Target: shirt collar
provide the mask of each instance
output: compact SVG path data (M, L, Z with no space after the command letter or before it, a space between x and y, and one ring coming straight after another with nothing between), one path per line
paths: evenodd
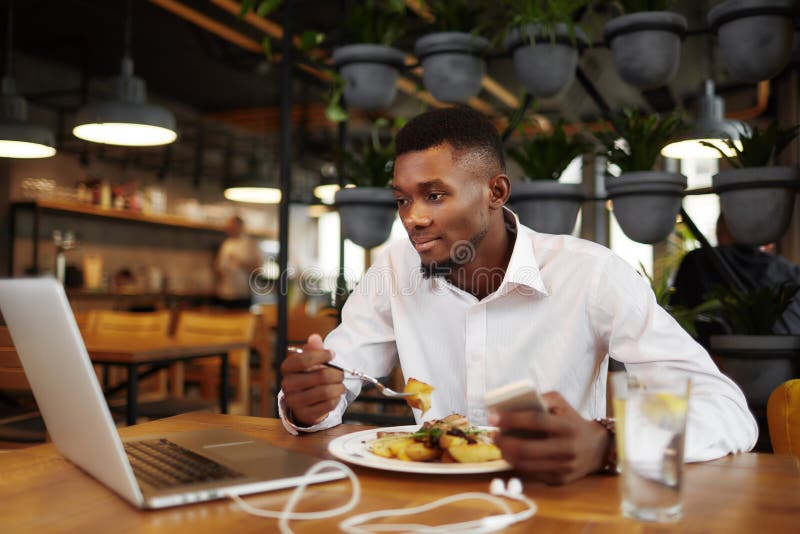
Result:
M515 233L515 241L504 279L497 291L498 294L503 295L513 290L514 287L518 287L531 289L545 296L549 294L543 282L537 261L534 254L532 243L526 234L529 230L520 224L517 215L508 208L504 208L504 217L509 230Z

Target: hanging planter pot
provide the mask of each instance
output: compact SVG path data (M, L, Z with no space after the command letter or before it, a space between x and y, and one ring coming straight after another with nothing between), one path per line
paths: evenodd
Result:
M677 72L680 63L681 43L687 29L687 22L684 16L675 13L659 11L633 13L615 18L606 23L603 31L605 40L612 52L615 68L622 79L627 83L641 89L650 89L664 85L673 79Z
M571 234L575 226L578 213L582 203L586 197L583 184L575 183L564 183L548 180L537 180L533 181L519 182L513 185L509 202L522 223L538 232L554 234Z
M505 46L512 54L516 74L528 93L533 97L546 98L555 96L568 88L574 79L578 58L578 48L588 47L588 40L584 32L578 28L574 28L575 38L574 42L565 23L557 23L554 28L554 39L538 24L528 25L521 28L513 28L506 37Z
M786 230L791 220L795 198L795 187L798 183L797 169L792 167L749 167L722 171L712 177L713 191L720 196L721 208L731 235L738 244L759 245L778 241Z
M623 231L629 238L640 243L651 244L664 240L673 230L677 215L680 211L683 191L687 183L687 178L681 174L656 171L627 172L618 177L606 176L605 183L608 198L612 199L614 215Z
M423 71L423 85L434 97L443 102L454 103L465 103L480 92L482 80L486 69L485 62L482 56L489 47L489 41L485 38L462 32L440 32L426 35L416 41L413 53L421 60Z
M753 83L772 78L784 69L790 58L794 30L793 19L793 0L729 0L712 8L708 13L707 20L709 28L717 34L719 47L727 67L733 77L739 80Z
M342 222L343 237L366 249L371 249L385 242L389 237L396 213L396 206L392 190L387 188L369 187L341 188L335 195L335 204L338 209Z
M730 378L742 389L749 407L754 413L759 426L760 434L756 450L769 450L769 437L766 413L767 402L771 393L781 384L800 375L800 336L794 335L720 335L710 337L710 351L721 372Z
M366 110L374 110L385 109L393 103L397 91L396 84L398 76L398 70L404 65L404 53L397 49L384 45L368 44L355 44L342 47L335 50L332 57L334 64L345 81L344 92L344 97L348 106Z

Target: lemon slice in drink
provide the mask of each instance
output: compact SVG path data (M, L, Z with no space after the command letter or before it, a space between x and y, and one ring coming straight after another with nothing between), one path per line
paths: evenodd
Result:
M658 392L651 395L642 403L642 412L648 419L662 427L672 427L684 419L687 409L687 401L686 397L664 392Z

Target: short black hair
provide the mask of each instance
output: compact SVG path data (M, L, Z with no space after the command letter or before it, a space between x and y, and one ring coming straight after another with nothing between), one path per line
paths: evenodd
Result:
M506 171L502 142L498 131L485 115L471 108L464 106L438 108L425 112L411 119L398 133L396 137L395 153L396 157L404 154L428 149L447 143L459 154L468 150L478 153L483 161L492 166L497 166L502 172Z

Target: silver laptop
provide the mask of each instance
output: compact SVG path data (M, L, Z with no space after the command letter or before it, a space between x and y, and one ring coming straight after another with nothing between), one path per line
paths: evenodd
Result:
M230 493L243 494L274 490L300 485L303 473L319 459L281 448L240 433L224 429L193 431L123 440L119 437L62 286L52 278L0 280L0 308L53 443L64 456L135 506L141 508L160 508L221 498ZM321 472L310 479L313 484L343 478L343 472Z

